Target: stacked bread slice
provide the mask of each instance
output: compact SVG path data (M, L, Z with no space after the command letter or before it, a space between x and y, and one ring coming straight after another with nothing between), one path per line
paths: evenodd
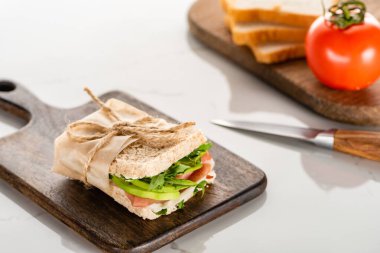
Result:
M322 15L323 9L321 0L221 0L221 4L226 14L225 19L225 25L230 30L234 44L248 46L252 51L258 62L269 64L304 57L305 53L304 43L306 34L309 27L318 16ZM324 0L324 3L328 6L335 0Z

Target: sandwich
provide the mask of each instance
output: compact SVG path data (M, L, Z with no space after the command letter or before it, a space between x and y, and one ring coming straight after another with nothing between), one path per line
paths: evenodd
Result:
M145 219L153 220L163 215L167 215L177 210L185 208L185 202L198 193L203 196L208 185L214 182L216 175L213 168L215 163L209 151L212 145L200 130L196 128L194 121L178 124L170 123L163 119L156 118L128 104L116 99L111 99L104 103L87 89L86 90L99 106L99 110L79 120L68 125L66 129L55 141L55 147L53 171L74 180L79 180L89 187L97 187L131 212Z

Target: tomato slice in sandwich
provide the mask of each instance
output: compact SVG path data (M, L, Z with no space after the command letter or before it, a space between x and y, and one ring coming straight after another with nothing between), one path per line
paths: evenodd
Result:
M203 164L202 168L198 170L193 172L189 179L190 180L194 182L196 182L207 176L210 173L211 169L211 164Z
M175 178L182 179L187 179L195 182L206 176L211 170L210 162L212 159L212 158L209 152L206 152L202 157L201 159L202 163L202 167L199 169L195 171L181 175L177 175L177 177Z
M188 179L192 181L196 182L207 176L211 171L212 168L210 162L212 158L208 151L203 157L202 155L202 163L203 165L201 169L194 171Z
M126 195L131 202L133 207L141 207L143 208L155 203L163 202L164 201L160 201L147 198L143 198L135 196L126 192L125 193Z

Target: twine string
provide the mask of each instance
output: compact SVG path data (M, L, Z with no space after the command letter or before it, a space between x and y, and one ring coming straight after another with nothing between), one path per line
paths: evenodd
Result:
M158 122L158 119L148 116L134 122L129 122L120 120L116 113L95 95L92 92L89 88L85 87L84 90L108 117L117 121L109 128L93 122L79 121L69 124L66 131L69 138L74 141L80 143L95 140L100 140L88 153L88 158L84 164L83 168L84 184L88 187L87 175L89 171L90 164L97 152L110 142L114 136L129 136L138 140L145 145L156 148L162 148L176 144L182 140L181 130L188 128L195 125L195 122L186 122L167 128L159 128L153 124ZM79 129L86 130L92 134L77 134Z

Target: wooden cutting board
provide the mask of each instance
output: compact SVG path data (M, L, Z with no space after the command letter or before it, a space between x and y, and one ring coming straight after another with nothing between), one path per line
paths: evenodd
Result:
M212 147L212 154L216 162L215 168L217 175L215 182L208 190L203 199L198 195L186 203L186 207L168 216L164 216L152 221L144 220L130 213L106 194L94 188L88 190L79 182L69 180L50 171L53 159L53 141L64 129L68 123L79 119L98 109L92 102L73 109L60 109L49 106L40 101L23 87L10 82L0 81L0 108L28 121L27 125L14 134L0 139L0 177L58 219L103 250L109 252L145 252L152 251L209 222L231 210L256 197L264 191L266 186L266 176L261 170L217 144ZM171 121L175 121L151 107L124 93L114 91L101 96L102 99L117 98L151 114Z
M248 48L234 45L230 35L224 25L223 17L224 13L219 4L219 0L198 0L192 7L189 12L189 19L190 29L194 36L208 46L244 68L250 71L263 80L288 96L318 113L328 118L338 121L360 125L375 125L380 126L380 80L376 84L368 89L356 92L346 92L333 90L326 87L319 83L307 66L305 60L295 60L284 63L271 65L266 65L258 63ZM366 2L369 11L380 19L380 0L367 0Z

